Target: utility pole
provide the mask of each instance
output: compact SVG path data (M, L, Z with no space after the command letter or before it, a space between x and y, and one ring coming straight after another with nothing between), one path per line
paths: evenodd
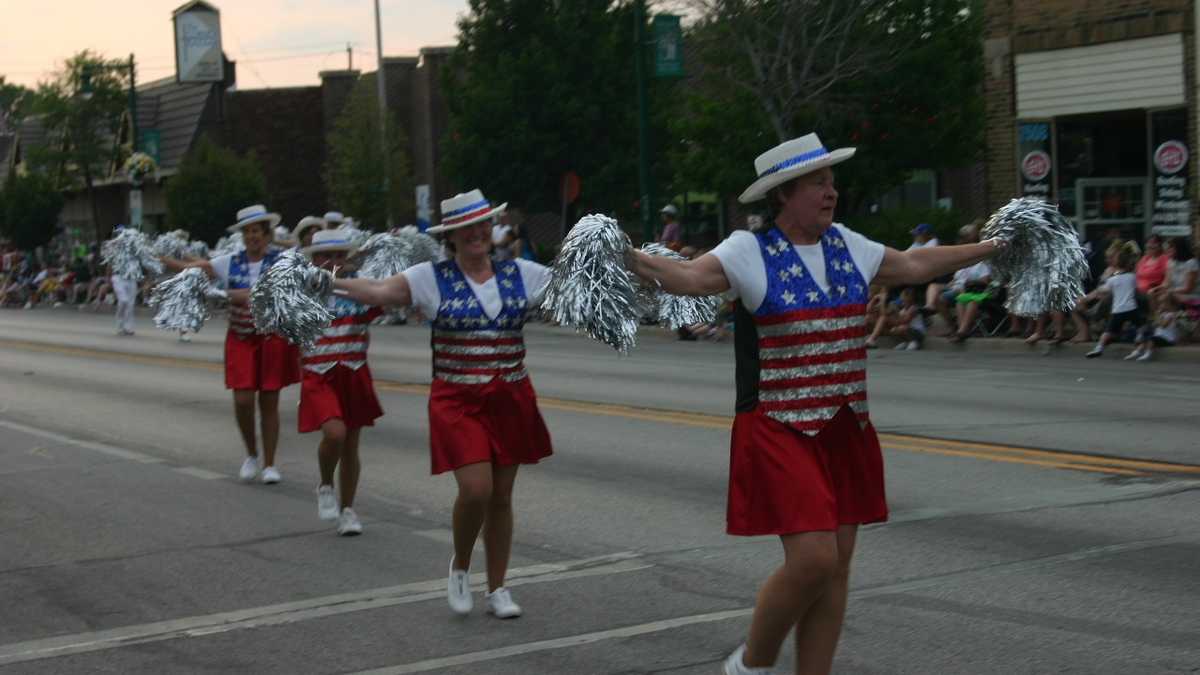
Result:
M635 24L635 70L638 104L638 133L639 163L638 168L641 212L644 241L652 241L654 236L652 216L653 201L649 162L649 134L647 89L645 67L646 54L645 27L645 0L636 0L634 16Z
M381 35L381 28L380 5L379 0L375 0L374 4L375 12L377 67L376 75L378 88L379 114L383 176L383 196L387 217L386 227L390 230L394 225L391 202L390 203L389 148L386 128L387 114L387 104L384 65L384 60Z
M347 70L353 70L353 66L352 45L349 43L347 43L346 50L348 58L348 63Z
M132 136L131 141L132 152L137 152L139 148L139 134L137 118L136 72L134 55L132 52L129 57L129 62L128 66L130 83L129 88L131 131Z

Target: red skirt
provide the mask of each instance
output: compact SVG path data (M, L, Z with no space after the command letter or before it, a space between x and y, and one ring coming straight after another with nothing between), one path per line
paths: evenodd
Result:
M239 335L231 330L227 332L225 347L225 388L236 390L276 391L300 381L299 349L278 335Z
M383 412L373 387L373 381L368 365L364 364L356 370L339 364L322 374L308 370L303 371L298 417L298 432L303 433L318 431L325 422L331 419L340 419L349 430L373 425L374 420L382 416Z
M536 395L529 378L510 383L498 377L483 385L458 385L436 378L432 381L429 405L430 441L432 473L437 474L474 463L489 462L499 465L532 464L552 454L550 437L537 406Z
M748 536L836 530L839 525L862 524L886 521L888 516L881 448L873 426L860 427L850 407L845 407L815 436L808 436L758 411L736 414L732 432L727 520L727 533Z

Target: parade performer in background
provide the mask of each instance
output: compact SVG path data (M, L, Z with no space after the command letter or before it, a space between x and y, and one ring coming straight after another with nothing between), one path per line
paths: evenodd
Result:
M473 547L482 529L487 563L487 611L500 619L519 616L522 612L504 585L511 552L513 524L512 493L519 466L537 462L553 453L550 438L538 409L535 392L523 364L525 350L522 330L528 311L540 302L550 270L527 260L492 261L490 257L492 217L503 212L508 204L493 207L478 189L441 201L442 223L429 229L430 234L445 233L453 257L443 262L419 264L381 281L356 279L334 281L337 291L356 301L377 306L415 306L432 319L433 376L429 405L432 474L453 471L459 488L453 514L454 552L448 577L448 601L453 612L466 615L474 607L468 579Z
M292 233L292 238L300 248L310 246L315 232L326 229L326 222L321 218L314 216L304 216L298 223Z
M383 413L374 390L372 377L367 362L370 323L383 312L378 308L364 305L344 297L331 296L328 307L335 318L312 348L302 349L301 362L303 373L298 419L299 433L322 432L318 453L321 480L317 489L318 515L322 520L337 520L337 534L345 536L362 534L362 526L353 506L361 468L358 450L361 428L373 424ZM313 233L311 244L301 250L315 265L336 273L355 250L347 233L340 230L320 230ZM333 483L335 470L338 470L339 491L335 494Z
M733 535L777 535L781 540L786 560L760 589L747 642L726 659L726 674L768 673L788 633L796 629L796 673L829 673L846 611L849 571L859 525L887 520L882 457L878 439L868 416L866 381L866 306L871 282L895 286L914 286L995 255L1003 246L996 239L970 245L927 247L899 253L832 221L838 197L831 166L852 157L854 148L827 151L814 133L773 147L754 161L758 178L739 198L744 204L766 198L772 224L756 233L737 231L709 254L692 261L679 261L631 250L628 261L632 272L673 294L704 295L733 291L738 297L735 334L737 409L732 434L726 531Z
M225 385L234 392L234 412L247 455L239 471L239 478L247 483L259 476L264 485L278 483L282 476L274 464L279 434L279 393L282 388L300 381L299 350L279 336L256 333L248 306L249 290L261 273L278 259L280 251L272 249L273 230L281 216L268 212L263 205L254 205L238 211L236 223L227 229L242 236L244 249L205 261L187 261L165 258L163 263L175 271L199 266L228 293L230 305L229 326L225 343ZM255 412L256 398L262 434L261 476L255 429Z

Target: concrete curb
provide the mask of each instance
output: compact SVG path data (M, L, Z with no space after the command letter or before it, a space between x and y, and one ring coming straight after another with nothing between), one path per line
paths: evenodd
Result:
M933 351L1023 354L1033 356L1053 356L1083 359L1085 354L1092 349L1095 343L1079 344L1064 343L1054 346L1045 340L1034 346L1027 345L1022 338L971 338L960 344L951 343L945 337L928 337L923 345L923 349ZM1200 345L1189 344L1178 346L1156 348L1154 360L1163 362L1200 364ZM1107 348L1101 359L1116 360L1124 358L1132 349L1133 345L1126 343L1114 343ZM889 340L880 340L880 350L891 349L896 342Z

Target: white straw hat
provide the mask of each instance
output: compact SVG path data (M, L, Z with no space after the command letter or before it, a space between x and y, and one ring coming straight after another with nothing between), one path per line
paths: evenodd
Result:
M463 227L488 219L505 211L507 207L507 202L495 207L485 198L480 190L475 189L465 193L461 193L449 199L441 200L441 212L442 220L438 225L428 228L427 234L435 234Z
M814 132L798 138L787 141L759 155L755 161L755 167L758 178L739 197L740 203L749 203L763 198L769 190L792 179L841 162L854 156L856 148L845 148L828 151Z
M352 242L349 232L339 229L320 230L314 234L311 245L301 249L302 253L308 256L318 252L329 251L345 251L348 255L353 253L357 248Z
M281 221L281 216L276 213L268 212L265 206L260 203L240 209L237 213L237 222L227 228L228 233L239 232L245 227L250 224L260 222L269 222L269 228L273 229Z
M326 222L324 219L310 215L302 218L292 232L293 240L299 242L307 229L314 228L321 230L326 229Z

